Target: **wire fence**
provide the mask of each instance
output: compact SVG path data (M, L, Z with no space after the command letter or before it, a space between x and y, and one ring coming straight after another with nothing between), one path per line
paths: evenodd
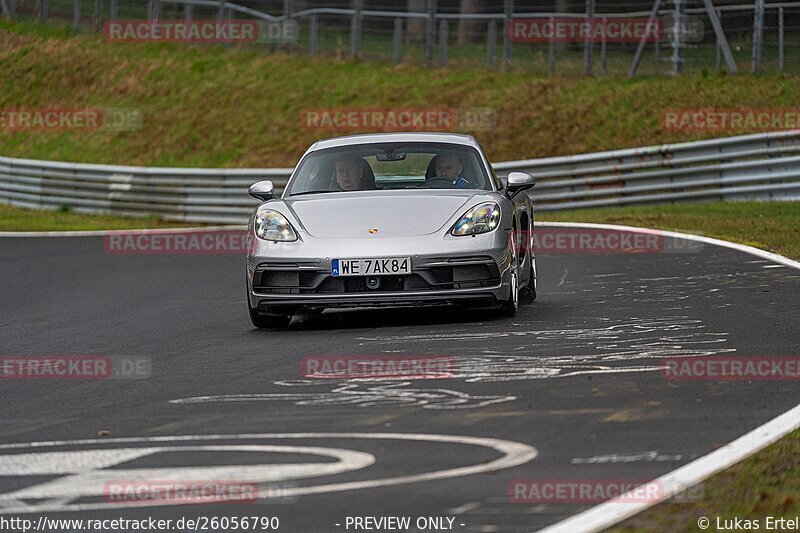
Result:
M35 0L0 0L4 14L18 20L60 21L79 31L108 32L113 21L183 22L248 20L260 23L261 40L228 40L226 44L256 48L272 53L279 51L316 56L349 57L383 62L511 68L564 76L593 75L629 76L711 72L717 70L739 73L754 72L800 74L800 1L780 2L729 0L547 0L331 0L316 2L297 0Z

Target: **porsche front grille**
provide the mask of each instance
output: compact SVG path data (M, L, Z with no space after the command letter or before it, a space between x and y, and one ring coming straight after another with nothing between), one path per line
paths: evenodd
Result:
M380 292L401 293L406 291L447 290L495 286L500 282L498 269L494 263L487 262L477 264L456 264L417 269L411 275L377 276L373 277L361 276L333 277L328 271L291 269L287 270L280 268L257 269L254 275L254 289L256 293L287 294L345 294L371 292Z

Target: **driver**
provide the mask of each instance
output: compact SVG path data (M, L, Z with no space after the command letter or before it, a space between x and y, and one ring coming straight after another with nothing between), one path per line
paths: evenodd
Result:
M371 188L369 182L371 181L365 172L365 168L368 164L361 158L350 156L345 156L336 160L335 165L335 177L341 191L350 191L361 190ZM374 188L374 183L371 187Z
M470 189L474 188L471 182L462 176L463 167L457 156L450 154L437 155L434 163L435 167L436 177L443 178L451 181L458 189Z

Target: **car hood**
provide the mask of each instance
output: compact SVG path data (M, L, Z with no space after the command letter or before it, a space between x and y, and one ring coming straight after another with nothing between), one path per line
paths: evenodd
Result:
M372 192L368 193L333 193L284 201L303 228L312 236L322 238L364 238L373 234L372 238L427 235L441 230L453 218L472 205L466 205L479 191L445 193L437 191L429 194L420 192L414 193L395 192L391 193ZM378 230L373 233L369 230Z

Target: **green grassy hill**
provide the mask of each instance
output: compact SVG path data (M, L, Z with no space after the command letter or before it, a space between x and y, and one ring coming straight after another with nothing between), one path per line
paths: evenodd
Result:
M85 162L180 166L276 167L293 165L307 146L318 138L336 136L337 132L310 130L300 126L303 110L326 108L489 107L496 113L497 127L483 131L465 131L476 135L494 161L592 151L720 136L716 133L696 134L663 132L661 126L662 111L672 108L717 107L791 107L800 101L800 86L795 79L772 76L701 76L678 79L654 77L631 80L612 78L552 78L519 71L504 73L483 69L448 68L440 69L282 55L270 55L239 49L171 44L110 44L94 33L77 35L58 27L0 21L0 70L3 74L0 109L55 107L112 107L140 109L144 126L137 131L0 132L0 155Z

